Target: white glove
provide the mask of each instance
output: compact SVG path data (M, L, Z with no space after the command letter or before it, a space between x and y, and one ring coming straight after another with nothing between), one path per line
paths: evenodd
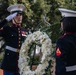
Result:
M12 14L11 14L5 18L8 22L9 21L13 19L17 14L17 12L16 12Z

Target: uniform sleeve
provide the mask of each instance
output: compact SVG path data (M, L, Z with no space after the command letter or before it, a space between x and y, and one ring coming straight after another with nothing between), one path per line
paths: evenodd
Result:
M7 22L7 20L5 19L1 21L0 24L0 28L2 28Z
M66 56L67 58L66 54L67 56L66 48L65 41L61 39L59 39L56 44L56 50L55 54L56 58L56 73L55 71L56 75L66 75L66 67L65 69L66 65L66 58L67 60Z
M4 28L1 28L0 31L0 37L3 37L4 33Z
M0 36L2 36L3 38L4 34L4 26L7 22L7 20L5 19L1 21L0 24Z

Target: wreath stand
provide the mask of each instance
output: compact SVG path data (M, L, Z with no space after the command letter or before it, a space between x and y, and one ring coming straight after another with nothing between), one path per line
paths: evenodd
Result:
M26 39L22 45L19 56L18 64L20 71L20 75L45 75L45 70L48 68L50 60L51 60L51 55L53 51L52 47L52 43L51 40L46 33L38 31L35 32L30 34L29 34ZM29 65L30 61L29 52L30 47L32 44L33 43L37 42L36 41L40 43L41 45L42 57L40 62L41 63L36 66L36 65L31 66L31 70Z

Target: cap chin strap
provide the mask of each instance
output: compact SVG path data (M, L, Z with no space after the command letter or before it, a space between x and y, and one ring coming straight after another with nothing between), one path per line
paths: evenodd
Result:
M22 23L17 23L15 19L13 17L13 19L16 24L20 24Z

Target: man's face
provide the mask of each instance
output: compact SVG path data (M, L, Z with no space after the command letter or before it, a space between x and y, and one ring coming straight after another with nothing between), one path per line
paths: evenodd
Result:
M14 19L17 24L21 24L22 22L22 14L17 14L14 18Z
M61 22L61 31L63 31L63 22Z

